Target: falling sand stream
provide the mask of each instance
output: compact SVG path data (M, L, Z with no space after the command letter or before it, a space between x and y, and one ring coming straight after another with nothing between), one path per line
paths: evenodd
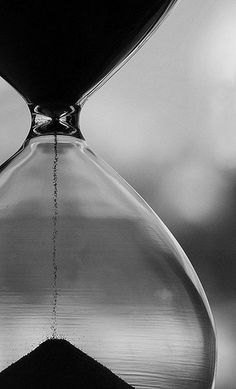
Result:
M58 229L57 231L58 217L58 148L57 135L55 131L54 138L54 145L53 143L54 148L53 171L53 202L52 225L53 226L52 233L52 255L53 277L53 299L51 331L52 331L52 338L58 338L57 329L57 301L58 297L57 282L58 271L57 264L57 237Z

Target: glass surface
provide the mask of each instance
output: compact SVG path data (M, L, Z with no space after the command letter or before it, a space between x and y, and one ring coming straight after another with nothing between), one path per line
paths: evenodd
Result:
M4 4L0 18L0 73L24 96L31 110L32 124L30 132L22 148L0 167L0 371L21 358L47 339L64 339L109 369L135 389L168 388L182 388L211 389L214 383L216 345L212 315L202 287L188 259L174 238L156 215L129 185L88 147L79 129L80 104L102 82L117 70L146 39L176 1L136 1L111 3L103 1L69 2L55 9L50 1L46 12L38 1L32 3L15 1ZM49 22L42 26L41 11ZM27 19L29 30L22 27ZM10 17L13 23L12 30L8 24Z
M54 137L46 136L31 139L23 151L13 159L1 174L1 214L0 218L1 254L1 291L0 319L1 369L16 360L51 335L65 338L119 375L136 388L206 388L210 388L214 372L215 350L215 339L210 313L203 290L186 256L164 225L129 185L91 151L83 140L62 135L57 138L57 182L56 263L58 271L56 286L57 295L55 308L54 260L55 188L53 184L55 161Z

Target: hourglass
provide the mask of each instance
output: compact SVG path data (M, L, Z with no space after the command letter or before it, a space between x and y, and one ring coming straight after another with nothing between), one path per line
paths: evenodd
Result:
M19 151L1 166L0 185L0 385L6 388L71 388L92 389L132 388L141 389L162 388L211 389L214 384L215 358L215 336L212 316L204 291L188 259L172 235L140 196L111 168L94 153L86 143L79 128L79 116L81 108L87 97L133 55L165 17L176 1L172 0L67 1L61 4L36 0L31 2L14 0L2 3L0 13L0 74L24 96L32 114L32 124L28 137ZM68 381L75 363L76 382ZM56 375L62 384L54 384Z

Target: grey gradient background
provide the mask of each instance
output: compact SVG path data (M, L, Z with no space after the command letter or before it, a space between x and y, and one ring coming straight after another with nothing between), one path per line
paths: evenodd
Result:
M81 116L82 131L90 146L119 172L148 202L172 231L190 258L202 282L208 296L216 322L219 348L219 359L216 389L236 389L236 286L235 282L236 266L236 80L236 0L182 0L153 36L136 56L98 91L89 100L84 107ZM0 163L5 160L20 147L28 132L30 124L29 112L22 98L4 81L0 79Z

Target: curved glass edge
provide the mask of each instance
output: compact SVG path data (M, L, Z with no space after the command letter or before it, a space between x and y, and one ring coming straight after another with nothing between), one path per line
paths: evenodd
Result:
M200 279L195 271L193 266L190 260L184 250L179 243L173 234L157 214L151 207L127 181L116 171L99 156L92 151L85 140L79 143L83 145L84 150L90 153L90 158L93 158L97 163L101 167L107 172L116 177L117 181L121 182L124 187L134 196L141 206L145 208L146 211L156 219L157 219L162 229L168 237L170 242L173 249L178 251L179 257L183 259L182 265L204 302L204 305L211 323L214 332L215 338L215 346L213 351L215 363L214 364L214 375L211 387L208 389L215 389L216 381L217 370L218 354L218 350L217 331L215 321L208 298L205 291ZM187 266L184 265L186 262Z
M160 18L141 40L140 40L129 54L123 59L103 78L94 86L91 88L78 100L76 104L80 105L82 107L90 96L99 89L115 74L134 56L151 37L160 26L163 22L170 14L173 10L181 1L182 0L172 0L172 1L168 6L161 17Z

